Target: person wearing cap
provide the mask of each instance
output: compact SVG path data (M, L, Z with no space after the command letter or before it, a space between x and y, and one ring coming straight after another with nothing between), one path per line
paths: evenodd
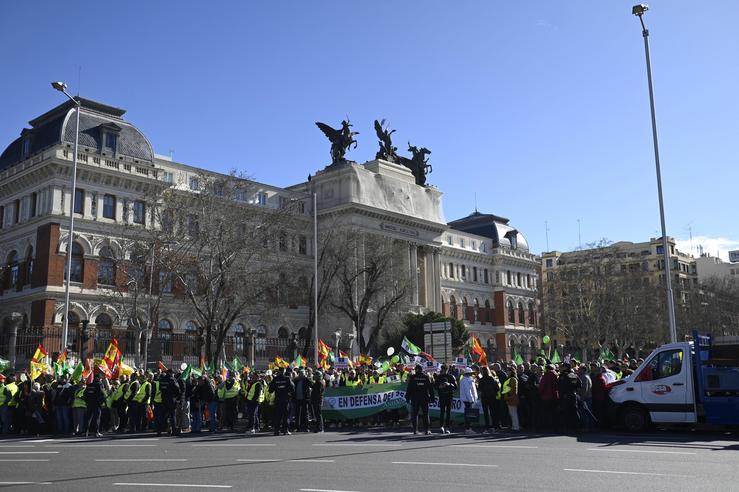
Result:
M419 413L423 414L425 431L425 434L431 434L430 427L429 404L434 398L434 393L433 384L428 375L424 373L421 364L416 364L414 373L409 379L407 384L405 397L407 402L411 403L411 422L414 435L418 433L418 419Z
M478 395L476 383L476 379L471 368L467 367L464 370L459 383L460 395L460 399L464 406L464 417L465 433L470 434L474 432L471 428L470 416L472 407L478 399Z

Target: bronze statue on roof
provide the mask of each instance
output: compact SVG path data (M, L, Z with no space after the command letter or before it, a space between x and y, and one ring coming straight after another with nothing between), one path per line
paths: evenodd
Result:
M351 130L352 126L348 119L342 121L342 128L338 130L320 122L315 122L319 129L324 133L331 143L331 152L332 164L346 162L345 155L352 145L356 148L358 142L352 138L360 133Z
M376 154L376 159L380 159L394 163L399 163L399 157L397 154L397 147L394 147L392 143L391 136L396 130L389 131L387 128L383 128L385 124L384 118L382 121L374 120L374 127L379 141L380 149Z

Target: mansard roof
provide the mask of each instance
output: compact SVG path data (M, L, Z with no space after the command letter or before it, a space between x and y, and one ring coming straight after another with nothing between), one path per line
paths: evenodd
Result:
M509 223L509 219L492 214L484 214L476 211L465 217L449 222L448 225L452 229L488 238L493 241L493 247L505 247L510 248L514 247L512 243L511 239L515 237L515 247L517 249L528 251L529 249L527 241L521 232L516 229Z
M81 101L80 127L79 144L81 148L99 151L103 151L103 131L113 131L117 133L116 154L126 156L153 164L154 156L151 144L142 132L122 118L125 110L84 98L74 98ZM12 166L23 160L23 140L30 137L29 157L56 144L65 143L73 145L75 137L75 104L71 101L67 101L30 121L31 129L25 128L21 131L21 136L12 142L0 155L0 171Z

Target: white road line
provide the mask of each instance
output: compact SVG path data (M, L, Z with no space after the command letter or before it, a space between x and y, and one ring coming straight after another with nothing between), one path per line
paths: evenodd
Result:
M601 470L579 469L564 469L564 471L594 473L619 474L631 475L650 476L676 477L679 478L689 478L693 476L687 475L666 474L656 473L640 472L618 471Z
M647 450L635 449L629 449L607 448L588 448L587 451L598 451L621 452L643 453L662 454L689 455L695 455L695 452L662 451Z
M5 449L25 448L33 448L36 446L30 445L4 445L0 444L0 448Z
M318 489L306 488L302 488L298 491L305 492L357 492L355 491L342 490L326 489Z
M0 451L0 454L4 455L9 454L14 454L12 455L19 454L59 454L59 451Z
M336 447L341 446L346 446L357 447L361 446L372 447L401 447L403 444L391 443L384 443L386 444L378 443L316 443L312 446Z
M278 462L282 460L278 459L238 459L235 461L240 462Z
M520 449L538 449L538 446L513 445L488 445L466 444L461 444L459 445L455 445L455 447L470 448L499 448Z
M203 488L232 488L232 485L219 485L197 484L176 484L154 483L113 483L114 486L129 486L138 487L142 486L149 487L180 487Z
M31 482L17 481L15 482L10 481L6 482L0 482L0 485L28 485L32 484L41 485L49 485L53 483L51 482Z
M0 459L0 462L48 462L51 460L47 459Z
M414 462L398 461L396 462L392 462L392 464L413 465L422 465L445 466L456 466L479 467L496 467L499 465L483 464L478 464L456 463L432 462Z
M273 443L204 443L202 444L192 444L193 447L273 447L277 445Z
M289 462L295 462L316 463L334 463L335 461L336 460L316 459L290 459Z
M94 444L81 443L77 444L58 444L46 445L43 447L50 448L81 448L104 447L113 447L117 448L126 447L155 447L158 445L152 444Z
M96 459L93 461L100 462L185 462L189 460L185 459L133 459L130 458L126 459Z

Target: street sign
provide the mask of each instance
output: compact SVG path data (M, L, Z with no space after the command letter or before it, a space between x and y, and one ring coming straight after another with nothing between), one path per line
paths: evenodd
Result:
M436 360L445 363L449 363L452 357L451 336L451 321L424 323L424 350L432 356Z
M729 260L731 263L738 262L739 262L739 250L731 250L733 251L729 251Z

